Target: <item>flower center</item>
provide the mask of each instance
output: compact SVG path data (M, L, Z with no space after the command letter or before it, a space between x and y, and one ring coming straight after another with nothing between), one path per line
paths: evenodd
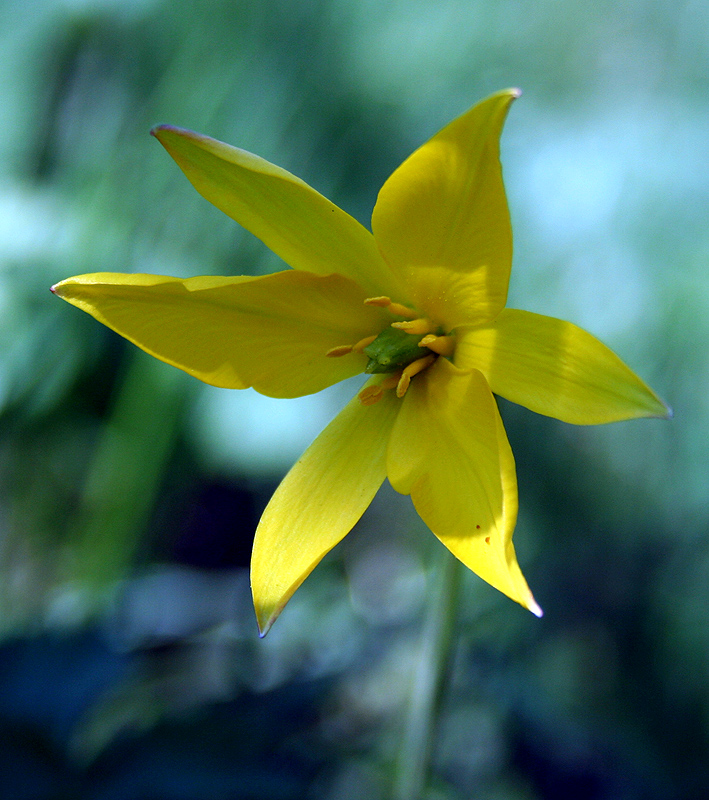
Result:
M445 357L453 355L455 344L453 336L446 334L428 319L419 317L413 309L392 301L387 296L365 299L365 304L383 307L393 314L407 319L393 323L377 335L369 336L353 345L335 347L325 354L329 357L340 357L352 352L364 353L370 358L364 371L370 374L389 374L379 383L365 387L358 395L363 405L372 405L382 398L383 392L396 387L396 393L399 398L404 396L413 377L430 366L440 354Z
M369 361L364 371L369 374L386 373L392 373L407 366L418 359L430 355L430 350L418 344L422 336L412 334L397 328L387 327L369 344L363 348L363 353L369 357Z

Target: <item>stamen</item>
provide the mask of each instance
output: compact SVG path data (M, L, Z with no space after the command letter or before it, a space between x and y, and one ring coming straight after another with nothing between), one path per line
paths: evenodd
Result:
M402 374L400 371L388 376L378 384L372 385L365 388L357 395L363 405L367 406L375 404L382 398L384 391L392 389L398 384Z
M379 296L375 297L364 299L364 305L369 305L381 307L387 307L392 303L391 299L387 296Z
M384 390L393 389L398 383L401 377L402 372L397 372L390 375L380 382L379 386Z
M391 302L388 307L388 311L394 315L401 316L407 319L412 319L416 317L416 311L402 304L394 302Z
M372 335L362 339L352 346L352 351L359 353L362 353L365 348L374 341L377 337L376 335Z
M409 364L403 371L396 390L397 397L402 398L405 394L409 386L412 377L425 369L436 360L436 356L432 354L423 358L417 360Z
M326 357L341 357L348 354L352 352L353 348L353 345L347 345L343 346L338 346L333 348L326 352Z
M383 395L383 391L380 385L372 385L365 388L359 392L358 397L363 406L368 406L373 405L379 401Z
M423 318L418 318L412 320L392 323L391 327L404 331L407 333L419 335L433 333L434 327L429 319Z
M447 357L452 355L455 350L455 339L451 336L437 336L433 334L428 334L418 343L420 347L426 347L438 354Z
M402 304L392 301L388 296L379 296L381 297L376 297L365 299L364 304L385 308L391 313L398 316L401 316L407 319L412 319L416 317L416 311Z
M335 347L326 352L326 357L341 357L353 352L362 353L364 349L376 339L376 335L371 335L373 336L366 337L353 345L344 345Z

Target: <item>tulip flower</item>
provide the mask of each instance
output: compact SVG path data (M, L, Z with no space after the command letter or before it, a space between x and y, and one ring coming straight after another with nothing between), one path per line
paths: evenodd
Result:
M370 375L363 388L315 440L282 481L263 514L255 536L251 570L253 597L260 630L265 634L297 588L321 560L356 524L386 477L396 491L410 496L421 519L454 555L481 578L534 613L541 614L518 565L512 541L518 502L514 460L498 410L494 394L569 423L589 425L641 417L667 417L668 407L612 351L573 323L505 307L512 257L512 234L499 157L499 140L508 108L520 92L508 89L487 98L446 126L402 163L383 185L372 214L371 231L295 176L257 156L199 134L165 125L152 130L200 194L267 244L291 268L261 277L195 277L183 279L155 275L99 273L68 278L52 290L152 355L214 386L254 390L274 398L291 398L313 393L356 374Z

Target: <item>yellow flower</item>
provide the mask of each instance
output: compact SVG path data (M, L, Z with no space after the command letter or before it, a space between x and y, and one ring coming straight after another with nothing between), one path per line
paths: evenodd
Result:
M52 290L154 356L210 384L238 389L251 387L270 397L287 398L309 394L364 371L373 375L363 389L326 428L288 473L269 503L257 528L252 559L252 587L259 627L264 634L296 590L322 558L354 527L387 476L396 491L410 495L422 520L457 557L484 580L535 613L541 615L517 563L512 541L517 511L516 468L492 392L541 413L575 424L596 424L637 417L668 415L667 407L620 359L594 337L568 322L505 307L512 254L510 222L499 161L499 139L508 107L520 92L508 89L487 98L444 128L406 160L382 186L372 217L372 233L297 177L252 154L189 131L161 125L153 131L195 187L207 199L258 237L293 269L259 277L197 277L184 280L164 276L97 273L63 280Z

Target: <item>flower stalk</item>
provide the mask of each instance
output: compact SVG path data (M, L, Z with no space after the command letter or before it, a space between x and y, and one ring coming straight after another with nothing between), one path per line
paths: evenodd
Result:
M392 800L408 800L425 797L425 789L429 774L434 742L438 726L445 681L452 667L453 635L458 610L462 569L462 563L445 548L436 548L436 563L432 573L432 582L435 588L435 596L426 608L418 660L414 669L407 718L394 781Z

